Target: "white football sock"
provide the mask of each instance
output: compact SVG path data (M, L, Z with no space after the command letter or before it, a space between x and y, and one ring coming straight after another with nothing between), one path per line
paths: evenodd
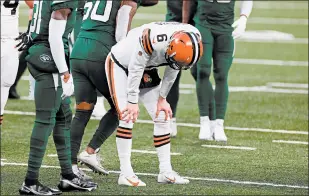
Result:
M170 136L169 121L165 121L165 114L164 112L160 112L160 113L155 121L154 128L154 142L158 156L160 173L172 171L171 161L170 148Z
M216 119L216 123L221 126L223 126L224 122L224 120L222 119Z
M118 155L120 162L120 169L122 174L129 175L134 175L133 169L131 165L131 160L132 140L132 133L133 123L127 123L124 121L119 120L119 127L117 128L116 141L118 153Z
M217 121L215 120L210 120L210 127L211 131L214 131L215 129L215 125L216 127Z
M208 116L201 116L200 119L200 123L210 121Z

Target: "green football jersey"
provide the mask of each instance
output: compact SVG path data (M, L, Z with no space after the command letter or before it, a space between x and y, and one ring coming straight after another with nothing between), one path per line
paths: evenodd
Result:
M168 0L166 1L167 7L166 21L169 21L182 22L182 11L183 1L181 0ZM194 24L193 18L196 11L196 7L197 1L195 0L191 0L190 12L191 16L190 17L189 24L195 25Z
M234 14L235 0L198 0L197 12L194 18L195 23L199 24L206 27L219 31L233 31L232 25L234 21Z
M68 52L69 48L68 42L68 38L73 29L75 21L76 13L77 1L73 0L64 0L60 1L46 0L36 0L35 2L34 0L33 17L31 23L30 29L31 37L34 43L39 43L43 42L48 44L49 30L49 24L51 17L52 12L61 9L68 8L72 11L67 20L67 22L65 32L63 35L63 39L65 51Z
M78 37L92 39L99 41L105 45L110 47L116 44L115 36L116 20L117 14L120 7L122 1L116 0L118 1L107 0L109 1L87 0L87 1L84 7L84 13L82 25L79 33Z
M74 27L74 40L76 40L81 28L82 21L84 13L84 6L86 2L86 0L79 0L78 3L78 5L76 15L76 19Z

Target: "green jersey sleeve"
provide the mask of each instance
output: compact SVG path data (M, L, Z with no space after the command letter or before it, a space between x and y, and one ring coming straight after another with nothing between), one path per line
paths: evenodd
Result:
M55 11L61 9L70 9L72 10L77 8L78 2L79 1L73 0L55 0L51 2L51 7L52 11Z

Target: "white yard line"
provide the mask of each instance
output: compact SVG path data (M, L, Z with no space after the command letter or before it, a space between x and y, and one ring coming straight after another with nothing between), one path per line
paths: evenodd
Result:
M157 154L157 151L153 151L143 150L132 149L132 152L146 154ZM171 152L171 155L177 155L175 156L179 155L183 155L180 153L175 153Z
M58 155L56 154L49 154L46 156L51 157L58 157Z
M132 152L136 153L149 154L157 154L157 152L155 151L142 150L132 149ZM183 154L179 153L175 153L171 152L171 155L175 156L176 154L176 156L181 155ZM51 157L57 157L57 154L49 154L46 156Z
M308 67L308 62L306 61L287 61L279 60L261 59L248 59L238 58L234 58L233 63L234 64L245 64L262 65L267 65L284 66L303 66Z
M248 24L268 24L279 25L277 24L284 25L308 25L308 19L289 18L278 18L260 17L250 17L248 20ZM164 21L165 19L165 14L159 14L141 13L137 13L134 17L135 20L145 20L160 21Z
M1 157L1 161L4 161L8 159L2 159Z
M272 93L291 94L301 94L308 95L308 90L296 89L290 89L274 88L266 86L262 86L244 87L231 86L229 87L229 91L230 93L239 92L261 92ZM184 89L180 89L180 94L192 94L195 92L192 90ZM195 89L195 87L190 88L193 89Z
M300 185L277 184L275 183L261 182L247 181L235 180L223 179L211 178L203 177L205 178L189 177L184 177L190 180L205 181L216 182L229 183L233 184L250 185L262 186L279 187L289 188L300 189L308 189L309 187ZM25 163L11 163L1 162L1 167L6 166L27 166L27 164ZM142 176L152 176L156 177L157 175L158 174L150 173L138 173L138 172L135 174ZM60 169L60 167L58 166L56 166L42 165L41 168L53 168ZM121 171L110 171L110 173L117 174L121 173L119 172ZM92 171L92 170L85 168L81 168L82 170L87 171Z
M262 92L271 93L292 94L302 94L307 95L308 93L308 85L304 84L290 83L267 83L267 85L265 86L254 86L250 87L242 86L231 86L229 87L229 91L230 93L239 92ZM180 84L180 94L192 94L195 92L194 90L196 88L195 84ZM22 76L21 80L29 80L29 76ZM21 100L30 100L29 97L23 96L22 95ZM279 87L300 88L298 89L291 89L277 88L278 87ZM275 88L271 88L274 87L276 87ZM193 89L193 90L189 90L192 89Z
M256 148L249 147L237 146L229 146L213 145L200 145L203 147L212 148L227 149L243 150L248 150L253 151L251 150L256 150Z
M227 130L240 131L259 132L276 133L289 134L304 135L308 135L308 131L304 131L288 130L275 130L271 129L255 128L250 128L232 127L226 126L225 129ZM4 112L5 114L22 115L34 116L35 114L34 112L30 112L14 111L5 110ZM178 126L191 127L200 127L200 125L199 124L183 123L177 123ZM137 120L138 123L151 124L153 124L153 121L149 120ZM95 118L91 117L91 119L98 120L100 120L100 118Z
M270 40L263 39L259 39L249 38L251 39L245 38L239 38L241 39L237 39L236 42L240 42L253 43L279 43L296 44L308 44L308 38L295 38L291 40L277 39L268 39Z
M291 1L254 1L253 7L254 11L255 9L280 10L288 10L286 11L293 10L302 10L307 11L308 9L308 1L307 3L304 1L300 3L298 0L295 4L295 2ZM237 3L235 7L240 8L240 3Z
M286 83L274 82L270 82L272 83L267 83L267 86L272 87L280 87L295 88L299 88L308 89L308 84L294 83Z
M302 141L296 141L282 140L274 140L271 142L276 143L282 143L291 144L295 144L308 145L308 142Z

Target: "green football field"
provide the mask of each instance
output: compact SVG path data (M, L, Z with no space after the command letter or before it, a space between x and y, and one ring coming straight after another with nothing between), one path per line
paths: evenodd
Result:
M238 40L236 44L236 50L234 62L229 75L230 93L225 124L228 140L227 144L202 141L198 140L199 127L198 129L199 118L194 81L189 72L184 72L181 81L181 95L177 114L178 132L177 138L173 138L171 142L172 160L174 170L190 179L190 185L164 185L156 183L156 176L158 172L158 161L153 144L153 126L145 110L141 105L140 121L135 126L133 133L133 143L132 162L136 173L147 185L146 187L134 188L118 186L117 182L119 171L119 164L115 142L115 133L110 137L102 147L100 153L104 158L104 166L112 172L109 176L100 176L85 168L86 173L93 176L99 187L95 192L87 193L64 193L74 195L182 195L304 195L308 195L308 2L302 1L296 2L280 1L268 2L255 2L253 11L247 26L248 36L244 39ZM16 195L25 177L30 137L34 119L34 102L26 99L28 95L29 82L25 76L18 86L19 93L23 96L21 100L9 100L6 109L4 123L1 129L1 195ZM55 187L59 180L60 170L52 138L51 136L40 173L40 181L49 186ZM165 1L156 6L149 8L140 8L132 26L138 26L147 22L164 20L165 8ZM81 148L85 147L98 125L99 120L94 119L88 124ZM27 24L27 11L24 5L21 9L20 25L23 30ZM239 5L235 8L239 14ZM71 104L74 106L74 97Z

